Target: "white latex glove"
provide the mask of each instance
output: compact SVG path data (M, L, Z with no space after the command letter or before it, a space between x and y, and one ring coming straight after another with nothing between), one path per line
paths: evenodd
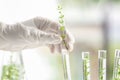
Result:
M60 38L61 33L59 29L60 25L55 22L52 21L45 18L39 17L35 17L35 18L19 23L18 23L11 25L1 23L0 28L0 49L3 50L16 51L25 49L29 48L33 48L38 47L42 45L49 45L50 48L53 53L56 47L56 50L60 52L62 47L61 44L62 46L61 40L61 36ZM67 37L66 37L65 41L67 42L67 45L70 51L72 50L72 47L74 42L68 33L66 32Z

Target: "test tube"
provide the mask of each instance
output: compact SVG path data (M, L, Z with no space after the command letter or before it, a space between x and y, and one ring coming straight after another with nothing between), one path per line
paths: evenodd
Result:
M26 80L25 75L24 66L23 62L22 55L21 51L17 51L19 52L5 52L3 57L2 72L1 79L0 80Z
M98 53L99 66L99 80L106 80L106 50L99 50Z
M115 52L114 64L113 73L113 80L120 80L120 50L116 49Z
M89 52L82 52L82 56L83 66L83 80L90 80L90 57Z
M64 74L64 80L71 80L71 76L70 67L69 57L69 53L66 49L62 49L62 61Z

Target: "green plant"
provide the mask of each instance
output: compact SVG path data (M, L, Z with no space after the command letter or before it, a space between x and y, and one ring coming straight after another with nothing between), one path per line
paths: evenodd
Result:
M105 50L98 50L98 54L99 66L99 80L106 80L106 55L107 51Z
M58 9L57 7L59 14L59 20L60 28L59 28L62 34L61 35L62 40L63 44L62 46L64 46L63 50L62 48L62 60L64 75L64 80L71 80L71 76L70 71L69 67L70 69L69 65L70 67L69 63L70 65L69 60L69 54L67 45L65 41L66 36L65 25L64 16L62 10L62 6L60 5L58 5Z
M119 61L120 63L120 58L115 57L117 58L116 61L116 65L114 67L113 80L120 80L120 65Z
M60 31L63 33L61 35L65 48L68 49L67 46L67 44L65 42L65 36L66 38L65 31L65 26L64 15L62 11L62 7L59 3L58 7L59 17L60 29Z
M22 80L24 77L24 72L23 65L18 62L17 61L16 59L15 61L13 60L15 56L16 58L18 56L18 53L15 54L11 54L10 57L8 53L7 57L8 56L11 58L8 58L8 63L3 65L2 69L2 73L1 80ZM6 60L6 59L5 58L5 60ZM17 55L17 56L16 56L16 55Z
M86 55L83 60L83 74L84 78L83 76L84 79L82 80L89 80L90 70L90 66L89 55Z
M10 64L8 65L4 65L2 71L2 79L0 80L21 80L19 79L20 77L20 67L18 65L14 64Z
M105 59L104 58L100 58L99 61L99 80L104 80L105 71L104 62Z

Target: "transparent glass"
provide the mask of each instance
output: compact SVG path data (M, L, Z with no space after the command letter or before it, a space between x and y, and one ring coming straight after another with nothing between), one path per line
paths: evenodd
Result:
M70 65L69 58L69 53L66 49L62 49L62 60L63 68L64 76L64 80L71 80Z
M113 80L120 80L120 50L116 50L115 53L114 63L113 74Z
M106 80L106 50L99 50L98 53L99 65L99 80Z
M83 66L83 80L90 80L90 56L89 52L82 52L82 56Z
M25 74L23 62L22 56L21 52L7 52L3 54L2 68L1 79L2 80L25 80Z

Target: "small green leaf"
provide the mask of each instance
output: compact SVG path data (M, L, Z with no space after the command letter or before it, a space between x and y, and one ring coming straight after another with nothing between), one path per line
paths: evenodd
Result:
M61 31L64 31L65 29L64 25L63 27L62 25L60 28Z
M59 19L59 23L63 24L65 22L61 19Z
M64 15L62 13L59 18L64 18Z
M65 35L63 35L65 34L61 35L62 39L65 39Z
M58 5L58 10L62 10L62 6L60 5Z
M89 72L87 72L86 75L89 75Z
M63 12L59 11L59 15L60 14Z

